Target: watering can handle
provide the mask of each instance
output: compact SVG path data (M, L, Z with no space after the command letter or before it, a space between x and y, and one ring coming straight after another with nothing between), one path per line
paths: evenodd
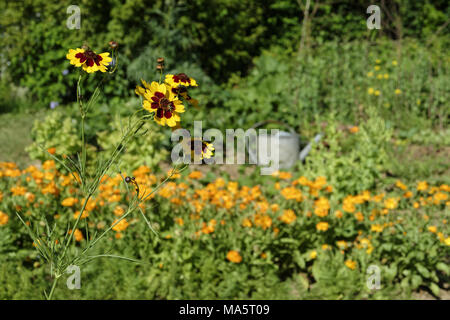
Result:
M251 127L253 129L254 129L263 125L270 123L278 124L284 126L284 127L289 129L290 132L296 134L295 130L287 124L280 121L274 120L266 120L258 122Z

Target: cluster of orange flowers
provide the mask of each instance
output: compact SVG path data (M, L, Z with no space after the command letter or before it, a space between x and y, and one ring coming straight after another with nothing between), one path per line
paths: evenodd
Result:
M188 209L190 218L197 227L194 237L213 234L226 223L227 214L242 212L237 218L242 228L257 227L278 234L282 225L294 225L300 216L308 218L316 217L315 228L319 234L328 232L334 223L345 216L355 219L356 224L364 222L369 223L369 231L374 235L382 233L385 229L403 221L400 217L395 221L374 220L396 210L402 210L408 204L415 208L437 205L449 206L448 194L450 190L449 185L431 186L425 181L418 182L415 188L408 189L406 185L399 181L395 183L396 192L403 196L388 196L384 193L373 194L367 190L355 195L348 195L340 200L330 196L334 192L333 187L329 185L325 177L318 177L312 180L302 176L295 180L289 172L274 172L274 187L281 196L268 198L264 194L260 186L240 186L236 181L226 181L221 177L205 185L201 171L192 171L183 180L178 172L155 193L149 194L164 177L156 177L147 166L142 166L132 172L142 195L149 195L147 200L154 199L172 206L174 215L182 214ZM48 204L47 198L55 199L60 207L53 217L57 220L68 211L74 220L78 218L85 199L78 197L77 175L68 174L64 175L57 170L53 161L45 161L40 169L32 165L21 171L14 163L0 163L0 183L7 180L8 190L0 191L0 209L7 193L13 199L17 210L27 210L26 214L31 215L31 210ZM109 219L117 238L121 238L123 233L133 222L126 219L119 220L127 208L124 204L135 191L131 189L129 194L124 189L123 176L119 175L113 176L105 176L102 180L98 194L87 202L81 219L87 218L91 213L105 211L107 215L113 213ZM372 235L363 236L363 232L359 231L358 236L352 243L342 240L336 240L336 247L343 251L353 246L370 254L374 248L371 242ZM446 236L434 226L429 226L428 231L436 235L443 244L450 245L450 237ZM235 263L241 262L242 258L238 252L231 250L226 259ZM10 214L4 209L0 213L0 225L6 225L10 220ZM212 211L221 214L222 218L205 219L202 213ZM174 222L182 228L185 224L186 217L174 216ZM84 240L83 231L74 230L74 236L77 241ZM91 221L88 226L95 226L99 229L106 227L106 222L102 221L96 225ZM377 206L369 211L365 205L370 203ZM317 251L310 251L311 260L317 256ZM321 250L330 250L330 244L324 244ZM355 268L355 263L345 262L350 269ZM146 206L145 202L139 205L144 210ZM424 214L423 219L430 218Z

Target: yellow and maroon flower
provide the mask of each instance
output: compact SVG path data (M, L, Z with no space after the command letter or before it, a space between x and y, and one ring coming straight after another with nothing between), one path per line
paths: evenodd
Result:
M87 73L92 73L97 71L106 72L106 68L112 60L108 52L99 54L97 54L93 51L89 49L84 49L79 48L75 49L70 49L66 57L71 63L77 67L82 67L84 71L89 72Z
M143 93L144 98L143 107L150 112L155 112L154 120L159 124L163 126L167 125L170 127L175 127L180 121L179 113L185 112L184 106L182 103L166 84L158 84L154 80L148 88L145 83L144 86L146 87ZM136 93L140 94L143 88L140 87L136 89Z
M165 78L165 82L174 88L178 88L181 85L186 87L191 86L198 86L198 85L195 80L184 73L180 73L173 75L171 74L167 74Z
M207 142L200 139L192 138L190 141L191 159L195 159L196 155L200 160L211 158L214 154L214 149L215 151L213 144Z

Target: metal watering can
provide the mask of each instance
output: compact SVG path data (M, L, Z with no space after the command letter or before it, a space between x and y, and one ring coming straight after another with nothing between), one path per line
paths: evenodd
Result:
M283 131L279 130L278 133L271 134L263 140L259 134L257 137L257 144L252 146L247 143L247 147L250 161L259 165L268 165L265 161L269 151L268 145L272 145L270 139L276 139L275 143L275 147L278 147L279 155L279 169L290 169L298 160L303 161L311 150L313 142L308 142L302 149L302 140L292 127L282 122L273 120L260 121L251 127L255 129L261 126L269 123L273 123L281 125L290 131ZM313 138L314 144L320 141L323 135L321 132Z

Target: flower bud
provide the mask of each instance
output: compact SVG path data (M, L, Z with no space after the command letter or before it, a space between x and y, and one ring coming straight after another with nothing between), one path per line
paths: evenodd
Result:
M110 48L113 49L114 49L118 47L118 43L115 41L110 41L109 44Z

